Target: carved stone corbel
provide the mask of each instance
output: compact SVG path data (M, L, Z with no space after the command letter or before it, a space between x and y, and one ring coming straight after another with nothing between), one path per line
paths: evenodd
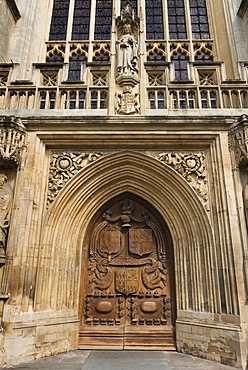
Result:
M2 116L0 119L0 159L14 163L21 168L22 164L23 153L27 146L27 132L24 125L20 119L14 116Z

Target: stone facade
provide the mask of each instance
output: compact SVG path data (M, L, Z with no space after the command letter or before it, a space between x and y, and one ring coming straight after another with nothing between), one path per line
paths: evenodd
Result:
M247 137L248 109L248 54L246 42L247 20L246 1L206 0L212 38L197 40L190 36L186 41L169 38L167 29L163 40L146 39L146 1L140 0L135 14L131 3L113 0L111 40L94 40L94 23L90 23L89 40L49 40L50 21L53 9L53 1L35 0L1 1L0 5L1 30L0 55L0 211L1 216L0 277L0 329L1 365L10 365L79 348L79 333L84 314L82 281L87 271L87 234L91 221L104 205L122 194L129 193L149 203L166 223L170 234L173 259L172 278L172 318L176 350L246 370L248 354L248 286L247 213L248 156ZM187 79L178 78L175 59L179 52L187 61ZM76 79L72 68L75 55L81 60ZM186 20L190 20L190 2L186 1ZM67 25L73 25L72 1ZM167 1L162 1L163 10L167 9Z

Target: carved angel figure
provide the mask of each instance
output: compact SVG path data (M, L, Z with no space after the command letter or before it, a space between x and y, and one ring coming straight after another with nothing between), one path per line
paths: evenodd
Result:
M127 23L123 27L123 34L121 38L117 42L117 72L120 74L138 74L138 43L132 35L132 29L131 25Z

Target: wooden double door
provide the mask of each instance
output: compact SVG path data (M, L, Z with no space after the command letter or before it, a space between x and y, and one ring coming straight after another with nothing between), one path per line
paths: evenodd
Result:
M96 215L89 228L84 246L85 254L87 253L87 265L83 270L81 325L79 339L79 349L174 349L173 326L171 290L170 266L172 262L172 248L168 231L156 211L142 200L126 194L113 201Z

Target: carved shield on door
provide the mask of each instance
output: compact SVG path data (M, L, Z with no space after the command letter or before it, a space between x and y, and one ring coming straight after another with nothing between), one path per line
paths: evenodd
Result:
M153 239L152 230L150 229L130 229L129 234L129 249L131 253L141 256L152 253L153 248Z
M116 272L116 289L118 292L126 295L131 294L137 292L138 288L138 268L119 268Z
M112 254L116 254L120 252L122 243L122 236L121 232L117 229L104 229L100 234L100 239L99 252L103 254L111 255Z

